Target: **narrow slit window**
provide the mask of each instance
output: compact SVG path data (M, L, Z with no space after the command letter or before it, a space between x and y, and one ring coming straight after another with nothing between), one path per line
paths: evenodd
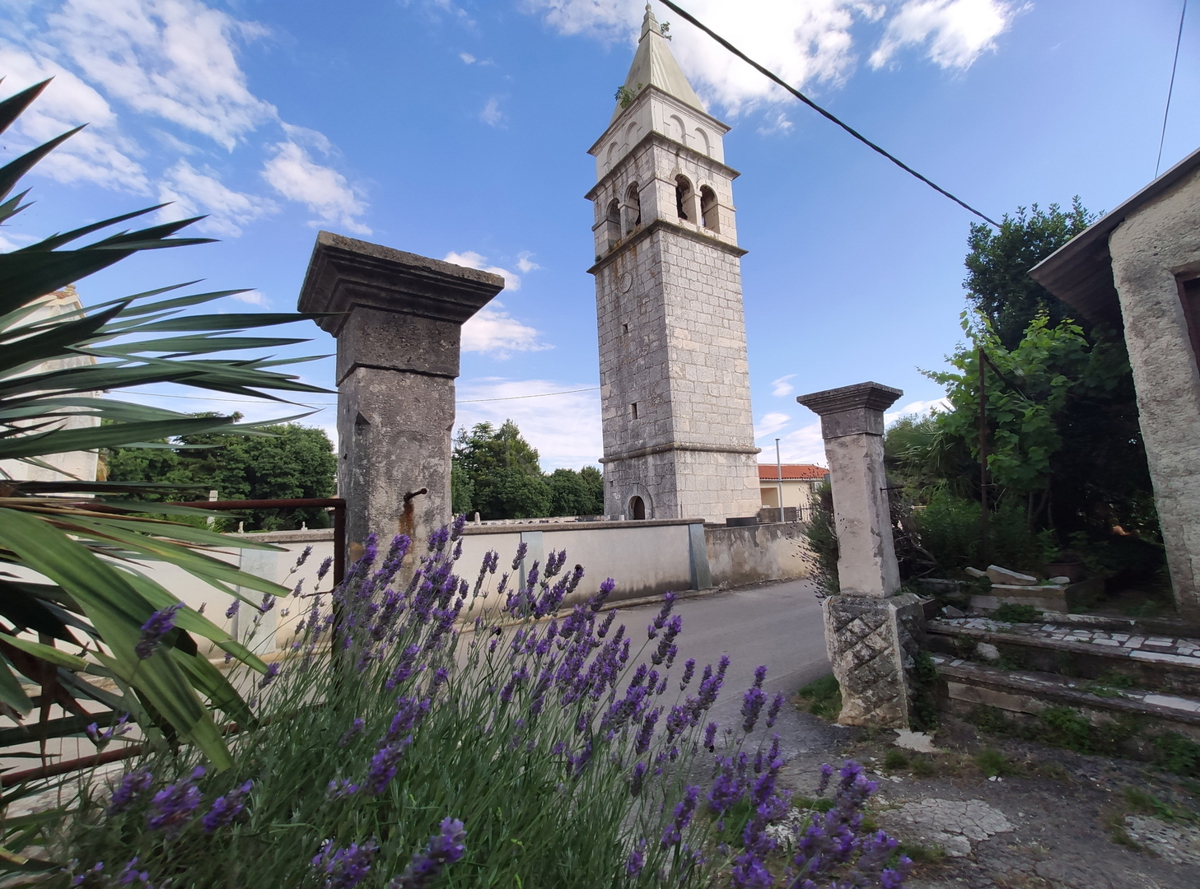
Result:
M629 331L629 325L626 323L622 325L622 331L623 335L628 335Z
M1200 366L1200 277L1179 282L1179 291L1195 362Z
M637 183L632 183L626 191L625 204L626 222L624 229L626 234L632 232L642 221L642 216L640 202L640 191Z
M635 403L631 403L631 418L636 420L638 417L638 403L634 402Z

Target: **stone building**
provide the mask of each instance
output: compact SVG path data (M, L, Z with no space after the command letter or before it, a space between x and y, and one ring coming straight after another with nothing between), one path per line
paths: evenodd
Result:
M731 182L739 173L724 164L722 137L730 128L709 115L682 73L648 6L637 51L609 126L588 152L596 158L598 183L585 196L594 203L595 266L600 359L606 514L635 518L702 518L711 521L756 514L760 505L751 409L740 273L742 250L738 245Z
M40 458L41 466L14 460L0 461L0 477L26 481L58 482L70 479L93 481L97 478L98 455L95 450L46 455ZM32 314L21 319L20 324L25 325L49 321L55 317L83 312L83 308L74 284L70 284L62 289L42 297ZM97 363L93 356L77 355L73 357L56 359L29 368L28 373L46 373ZM55 428L72 430L99 427L99 417L61 411L62 420ZM83 397L100 398L102 392L79 393Z
M1200 623L1200 332L1200 153L1199 149L1075 237L1032 270L1030 274L1050 292L1092 320L1122 328L1134 377L1139 415L1171 579L1179 613L1195 623Z

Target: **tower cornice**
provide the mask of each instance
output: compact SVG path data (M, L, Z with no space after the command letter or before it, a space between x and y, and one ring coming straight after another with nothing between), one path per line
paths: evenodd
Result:
M633 157L638 149L647 144L652 144L673 151L677 150L684 155L716 172L726 175L731 181L741 175L739 171L705 154L655 131L650 131L638 141L622 159L610 170L598 179L597 183L583 196L588 200L594 200L603 188L621 175L626 168L634 163Z
M619 131L625 120L635 114L643 104L648 104L653 97L674 108L696 118L717 130L719 135L723 136L731 130L730 126L704 111L684 102L667 92L652 84L645 84L626 108L621 109L621 113L612 120L609 125L588 150L589 155L595 156L604 142L611 139L613 134Z
M591 274L596 275L631 246L639 243L657 231L666 231L714 248L735 257L739 258L747 254L748 250L721 240L698 230L694 230L663 219L655 219L635 231L622 240L608 253L586 271Z

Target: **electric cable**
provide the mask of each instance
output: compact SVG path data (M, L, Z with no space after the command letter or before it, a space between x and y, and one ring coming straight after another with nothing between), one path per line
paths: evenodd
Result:
M765 67L757 62L670 0L660 0L664 5L701 30L733 54L858 140L905 171L970 212L997 228L999 224L983 213L921 174L820 106Z
M1159 175L1171 100L1173 92L1173 86L1175 78L1187 6L1187 0L1183 0L1172 69L1160 137L1160 142L1155 170L1155 179Z

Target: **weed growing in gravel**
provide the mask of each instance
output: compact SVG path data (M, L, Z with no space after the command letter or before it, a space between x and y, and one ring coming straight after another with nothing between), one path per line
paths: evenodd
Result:
M797 693L800 707L823 719L830 720L836 720L840 714L842 705L842 698L839 685L834 675L830 674L801 688Z

